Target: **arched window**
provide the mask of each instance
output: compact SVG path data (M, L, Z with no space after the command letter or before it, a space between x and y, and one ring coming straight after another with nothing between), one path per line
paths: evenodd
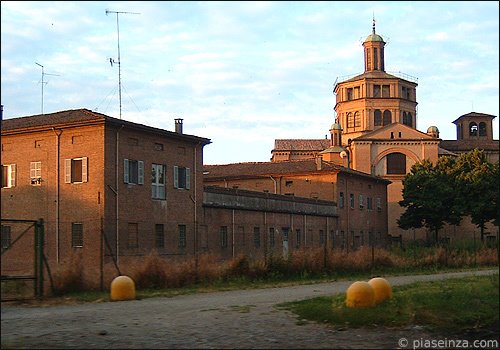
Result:
M354 127L361 127L361 119L360 114L357 110L354 114Z
M412 127L412 114L409 112L403 112L403 124L408 126Z
M374 125L377 126L381 126L382 124L382 115L380 110L376 109L374 112Z
M486 123L484 122L480 122L479 125L479 136L486 136L487 134L486 127Z
M391 124L392 116L391 112L389 110L385 110L383 113L383 124L384 126L390 124Z
M405 155L401 153L395 152L396 153L391 153L386 156L387 161L386 166L387 164L387 174L406 174L406 157Z
M469 125L469 136L477 136L478 134L478 127L476 123L475 122L471 122Z
M349 128L353 128L354 126L354 120L351 112L347 113L347 127Z

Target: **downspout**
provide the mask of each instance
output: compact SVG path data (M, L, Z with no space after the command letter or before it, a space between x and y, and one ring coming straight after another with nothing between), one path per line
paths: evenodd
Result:
M236 210L232 209L232 256L233 260L235 256L235 211Z
M197 247L198 243L198 239L197 235L198 231L197 210L197 149L201 144L199 141L198 143L194 148L194 253L195 257L196 267L197 269L198 263L198 251Z
M115 190L116 224L116 238L115 236L116 244L116 263L119 267L119 132L123 129L124 125L120 125L122 126L116 131L116 141L115 172L115 186L116 186Z
M270 176L271 179L274 183L274 194L277 194L277 181L272 177L274 176Z
M56 262L59 263L60 259L59 244L60 232L59 228L60 224L60 207L59 203L60 199L60 164L59 160L60 156L60 135L62 134L62 130L57 130L57 132L53 126L52 130L56 136L56 210L55 214L56 218L55 232L56 258Z

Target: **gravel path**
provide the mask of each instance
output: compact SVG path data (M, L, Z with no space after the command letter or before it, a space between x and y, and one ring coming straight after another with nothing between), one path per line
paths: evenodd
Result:
M166 298L152 298L140 300L40 307L28 307L1 305L1 338L2 348L49 348L124 349L145 348L149 349L212 348L292 349L321 348L398 348L398 340L403 337L407 338L411 345L412 339L431 338L422 328L413 326L402 329L379 328L375 329L346 329L308 322L300 322L293 313L273 307L278 303L334 294L343 293L353 281L346 281L276 288L195 294ZM427 281L466 276L498 273L498 269L430 275L387 277L388 281L394 286L420 281Z

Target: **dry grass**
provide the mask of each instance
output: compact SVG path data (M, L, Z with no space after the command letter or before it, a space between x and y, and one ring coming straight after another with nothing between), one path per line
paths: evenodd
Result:
M465 249L454 249L439 247L421 249L418 254L406 251L398 252L377 248L363 247L354 251L336 250L326 250L322 248L295 250L286 257L280 255L268 256L267 259L254 260L245 255L240 255L230 260L223 261L212 255L202 255L178 261L168 260L155 253L150 254L126 273L135 281L137 289L154 289L177 288L240 279L252 280L323 276L328 275L348 275L371 272L375 270L394 271L417 271L432 268L463 268L481 266L498 266L498 253L496 248L483 247L475 253ZM66 268L54 272L54 291L56 295L85 290L82 279L83 266L80 255L71 256Z
M63 295L69 293L81 291L86 289L82 276L83 272L83 263L81 254L73 253L60 265L53 271L53 293L57 296Z

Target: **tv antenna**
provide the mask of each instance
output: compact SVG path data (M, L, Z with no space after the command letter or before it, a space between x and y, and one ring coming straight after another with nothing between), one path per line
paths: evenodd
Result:
M121 120L122 118L122 108L121 87L121 68L120 47L119 25L119 14L141 14L139 13L131 12L127 12L113 11L106 9L105 12L107 16L110 13L115 13L116 15L117 30L118 48L118 55L117 60L116 62L113 58L109 58L109 60L112 67L114 63L118 63L118 71L119 99L119 116Z
M61 76L57 74L44 73L44 66L36 62L34 63L41 67L42 71L41 86L41 113L43 116L44 112L44 85L48 83L44 81L44 77L45 75L56 76Z

